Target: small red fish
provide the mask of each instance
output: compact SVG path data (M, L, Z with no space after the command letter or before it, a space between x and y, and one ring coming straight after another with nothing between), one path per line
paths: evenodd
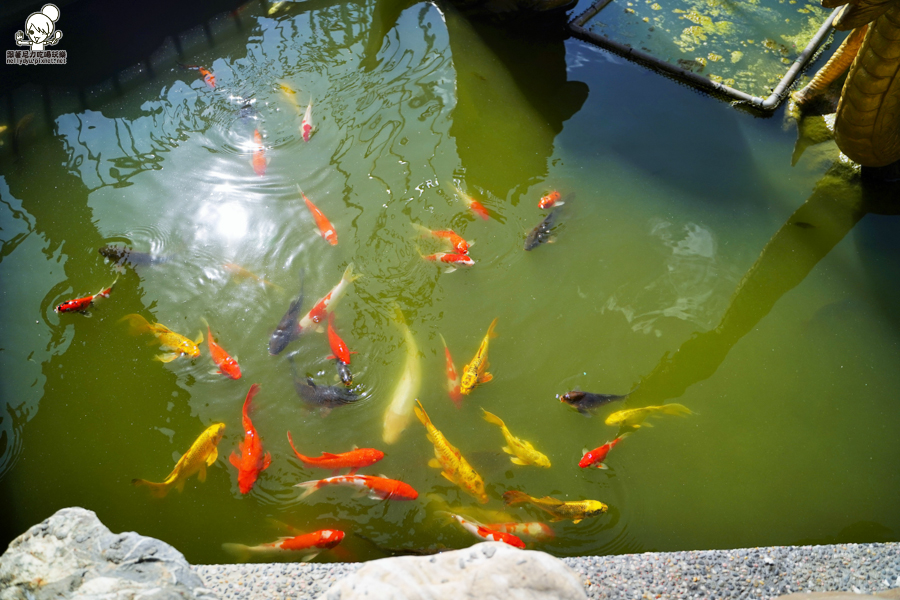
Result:
M219 367L219 373L223 374L233 379L240 379L242 375L240 368L236 360L229 355L221 346L217 344L213 338L209 324L207 321L208 333L208 343L212 360Z
M564 202L560 201L561 195L558 191L554 191L546 195L541 198L539 204L539 208L544 209L551 208L555 206L559 206L564 204Z
M445 349L446 369L448 394L450 398L454 403L458 409L461 408L462 399L462 395L460 391L460 378L456 370L450 351L442 334L439 334Z
M477 537L484 540L502 542L520 549L525 549L526 546L522 540L516 536L505 532L494 530L475 521L465 519L459 515L448 513L451 517L462 525L462 527Z
M502 523L484 524L486 528L511 534L531 537L537 540L546 540L555 536L554 532L547 524L540 522L511 522L507 523Z
M332 246L337 245L338 241L337 235L332 224L325 216L301 191L301 194L306 204L313 216L323 238L328 241Z
M308 143L315 128L312 117L312 100L311 97L301 122L301 131L303 140Z
M349 452L334 454L325 452L319 457L308 457L298 452L294 446L290 432L287 435L292 449L297 457L305 466L310 467L338 470L345 468L351 469L347 475L355 475L360 468L373 465L384 457L384 453L380 450L369 448L355 449Z
M264 176L266 172L267 164L263 142L261 135L257 128L254 131L254 141L257 145L257 149L253 152L252 159L252 166L257 175Z
M607 469L608 467L602 462L606 457L610 450L629 434L627 432L613 440L595 449L585 453L579 463L579 467L584 468L594 466L599 469Z
M342 485L360 488L364 491L368 490L369 497L373 499L415 500L418 496L418 492L409 485L401 481L384 478L359 475L339 476L296 484L295 487L306 488L300 499L304 499L315 491L327 485Z
M97 293L93 295L66 301L54 308L55 313L76 312L86 313L87 308L94 303L95 299L100 298L108 298L110 293L118 279L118 275L113 283L106 289L102 289Z
M191 70L197 70L201 74L203 78L206 83L210 88L215 89L216 85L216 79L213 73L201 66L193 65L179 65L183 68Z
M422 259L433 262L441 262L450 265L450 268L446 272L452 272L458 266L472 266L476 262L467 255L463 254L440 252L422 257L424 258Z
M330 345L333 355L326 357L329 359L335 359L339 360L346 365L350 365L350 354L355 353L350 351L344 342L334 330L334 312L328 313L328 326L327 331Z
M242 494L248 493L253 486L260 472L271 465L271 455L267 452L263 455L262 446L256 431L249 417L249 409L251 401L259 390L259 384L253 384L250 389L243 404L242 419L242 424L245 434L245 438L239 445L240 457L233 451L228 460L239 470L238 479L239 488Z
M452 246L454 253L463 254L468 254L469 247L472 245L452 230L431 230L426 227L416 224L413 225L421 232L423 236L428 235L447 240Z

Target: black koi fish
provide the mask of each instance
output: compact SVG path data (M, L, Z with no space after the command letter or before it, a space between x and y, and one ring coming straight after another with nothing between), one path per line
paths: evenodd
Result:
M333 408L349 404L361 399L358 395L351 390L336 386L316 385L311 376L300 377L296 371L293 356L289 355L294 381L295 388L299 396L310 406L322 408L325 415Z
M336 359L336 369L341 381L347 386L350 386L352 383L353 376L348 365L339 359Z
M161 264L168 262L170 258L137 251L127 247L111 246L104 246L98 249L99 253L114 263L119 264L128 263L134 266L145 266Z
M560 396L560 401L563 402L576 409L584 416L590 417L592 412L606 404L616 401L623 400L629 395L596 394L578 390L574 390Z
M560 208L557 206L541 221L539 225L532 230L526 237L524 245L524 250L529 251L543 243L550 241L550 230L554 227Z
M280 321L275 330L270 337L268 348L270 355L276 355L283 351L291 341L299 337L301 333L301 328L298 321L304 295L303 270L300 271L301 289L299 295L290 305L286 313Z

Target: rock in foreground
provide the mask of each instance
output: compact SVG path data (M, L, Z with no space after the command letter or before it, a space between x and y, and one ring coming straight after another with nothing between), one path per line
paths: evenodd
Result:
M99 598L113 600L139 597L143 600L183 599L214 600L216 595L203 587L203 583L180 552L163 542L131 532L114 534L99 521L94 512L79 508L67 508L59 511L14 540L0 559L0 600L28 598L33 600Z
M336 583L324 595L324 600L353 600L365 598L377 598L381 600L430 600L476 598L480 600L580 600L588 598L578 577L561 561L543 552L518 550L500 542L486 542L461 550L444 553L429 557L404 557L383 559L367 563L355 573Z

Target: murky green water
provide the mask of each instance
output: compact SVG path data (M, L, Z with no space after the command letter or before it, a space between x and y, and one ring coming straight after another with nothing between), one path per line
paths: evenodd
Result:
M393 446L382 443L382 420L407 357L392 310L401 307L420 350L421 400L432 419L486 480L490 509L501 510L503 491L603 501L611 508L606 516L553 524L555 539L531 546L559 555L900 539L899 411L898 222L880 203L887 194L827 179L836 155L831 142L810 149L791 167L795 133L780 118L757 119L577 41L506 40L488 45L466 22L427 3L405 7L384 2L289 10L269 17L255 5L242 12L243 30L219 23L213 48L202 40L186 46L185 61L213 69L216 89L162 52L156 78L134 77L118 96L107 90L52 101L53 122L35 121L19 133L20 156L6 151L0 164L2 324L0 336L0 491L4 505L3 543L65 505L92 508L113 531L133 530L171 542L194 563L231 561L221 543L264 543L288 532L275 520L304 531L334 526L349 533L344 543L318 560L365 560L385 555L355 532L387 548L464 547L476 539L433 516L443 503L471 508L476 502L427 465L432 448L415 418ZM306 311L335 285L350 262L362 275L336 309L336 324L349 349L363 400L325 415L307 409L295 392L287 359L268 355L267 340L305 277ZM388 457L365 472L403 479L421 493L414 502L368 500L344 488L325 488L302 502L293 484L330 475L300 466L287 444L286 431L307 455L376 446ZM244 376L236 382L213 373L206 343L201 358L160 364L146 338L131 337L118 319L135 312L193 338L207 318L218 342L239 359ZM136 477L160 481L201 432L215 421L227 426L208 478L160 500L129 484ZM657 419L613 449L607 471L578 469L583 447L597 447L617 434L602 421L611 411L676 401L697 414ZM241 441L241 404L252 382L262 385L251 418L273 460L249 494L241 496L228 456ZM454 406L446 394L442 333L460 370L471 359L494 316L500 318L489 356L494 379ZM113 280L116 270L96 250L113 242L170 258L163 264L127 268L91 318L52 311L63 300L95 292ZM417 237L411 223L454 229L472 242L473 267L448 274L419 256L439 247ZM551 469L511 465L496 427L481 420L482 406L551 458ZM299 371L335 385L327 336L310 332L291 345ZM524 253L523 238L544 217L537 200L553 188L575 196L563 206L555 242ZM575 387L602 393L636 393L586 419L554 397ZM312 94L318 130L308 144L299 137L300 116L278 88L279 82L296 89L301 108ZM324 242L297 191L298 183L335 225L339 245ZM453 194L454 179L480 200L493 216L481 221ZM264 136L266 175L253 172L254 129ZM236 263L281 288L233 278L224 263ZM528 521L545 514L513 506L509 512ZM256 111L239 111L251 97Z

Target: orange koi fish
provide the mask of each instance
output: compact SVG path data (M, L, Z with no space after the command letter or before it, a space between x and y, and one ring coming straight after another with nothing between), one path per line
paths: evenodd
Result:
M465 193L458 187L454 186L458 196L464 201L471 211L480 217L484 220L489 220L489 212L482 204L469 195Z
M489 365L487 358L488 351L489 339L496 337L495 329L497 318L495 318L490 325L488 330L475 356L470 363L464 367L461 381L460 392L466 396L474 389L476 385L491 381L493 377L490 373L486 371Z
M254 131L254 141L257 145L257 149L253 152L252 159L252 166L257 175L264 176L266 172L267 164L263 142L261 135L257 128Z
M484 524L486 528L511 534L530 537L536 540L541 541L556 537L553 531L547 524L540 522L509 522L505 523L500 523Z
M326 357L329 359L337 359L345 365L350 365L350 354L355 353L350 351L344 342L334 330L334 312L328 312L328 326L327 331L330 345L333 355Z
M454 253L459 254L468 254L469 247L475 243L468 242L452 230L431 230L421 225L413 223L413 226L420 232L422 236L432 236L437 238L446 240L450 243Z
M204 317L202 320L207 326L208 330L207 342L210 350L210 354L213 361L219 369L217 372L233 379L240 379L242 375L240 368L236 360L229 355L221 346L216 343L212 335L209 324Z
M475 521L465 519L459 515L451 513L445 513L455 520L465 529L480 539L487 541L491 541L502 542L520 549L525 549L525 544L521 539L512 534L495 530L481 524Z
M539 208L543 209L547 209L556 206L560 206L564 204L561 200L561 195L558 191L554 191L542 197L539 202Z
M190 70L197 70L201 74L203 78L206 83L210 88L215 89L216 85L216 79L213 73L201 66L195 65L185 65L178 63L182 68Z
M345 537L344 532L339 530L326 529L290 537L282 537L274 542L251 546L233 543L223 543L221 548L241 561L247 561L253 557L270 556L274 554L291 553L302 553L301 562L308 562L317 556L321 550L335 548Z
M332 245L337 245L338 241L336 232L332 224L327 218L305 195L302 191L300 193L313 216L323 238Z
M585 451L582 458L579 463L579 467L584 468L594 466L599 469L607 469L608 467L602 462L606 457L610 450L618 444L623 439L628 436L631 432L626 432L613 440L591 451Z
M319 457L309 457L299 453L294 446L290 432L288 432L287 436L292 449L299 460L307 467L333 469L335 476L340 469L350 468L348 475L355 475L360 468L370 466L383 459L384 453L378 449L369 448L355 449L349 452L334 454L325 452Z
M299 498L304 499L315 491L327 485L342 485L356 487L368 492L368 496L372 499L385 500L389 499L402 500L415 500L418 496L418 492L409 485L401 481L378 477L358 475L347 475L300 483L294 487L306 488Z
M360 274L353 274L353 265L351 262L346 269L340 282L325 296L318 301L305 317L301 319L298 325L300 330L305 330L320 322L326 318L328 312L332 310L336 307L338 301L342 296L346 290L347 286L359 278Z
M102 289L97 293L93 295L66 301L55 307L54 312L58 313L73 312L79 312L85 315L89 315L87 308L93 304L96 299L101 298L108 298L118 278L118 274L116 278L109 287Z
M460 389L460 378L456 370L450 351L442 334L439 334L443 343L445 352L447 383L448 395L458 409L461 408L462 396Z
M229 458L230 463L238 469L238 482L241 493L245 494L250 491L258 477L259 473L269 467L271 463L271 455L267 452L263 455L262 445L255 428L252 423L249 416L250 403L259 390L259 384L253 384L247 394L242 411L242 424L245 434L245 438L239 445L240 457L233 451Z
M199 334L198 340L194 341L172 331L165 326L159 323L150 324L145 318L137 314L130 314L122 318L119 322L128 321L130 332L134 335L145 333L150 333L155 336L160 344L161 349L168 349L172 351L155 356L155 359L165 363L171 362L180 356L188 356L193 359L200 355L199 344L203 341L202 330Z
M316 127L313 122L312 115L312 99L311 97L301 122L301 131L304 142L309 142L312 134Z
M441 252L421 257L426 261L439 262L450 265L446 270L447 274L455 271L457 266L471 266L475 264L475 261L465 254L458 254L452 253Z

